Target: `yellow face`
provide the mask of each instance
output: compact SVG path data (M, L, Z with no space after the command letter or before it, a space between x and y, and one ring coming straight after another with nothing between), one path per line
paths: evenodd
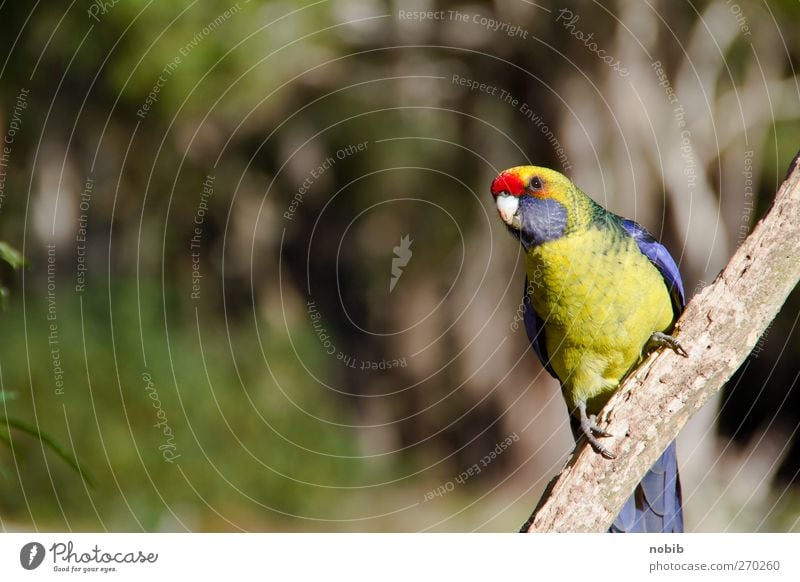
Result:
M566 206L568 199L568 195L574 187L571 181L563 175L551 169L535 166L518 166L503 171L492 182L491 190L501 219L512 229L519 230L521 225L520 212L520 199L527 196L542 200L547 199L554 200Z
M571 217L576 206L577 189L570 180L558 172L546 168L534 166L519 166L502 171L494 180L491 187L491 192L494 197L498 213L512 234L519 239L526 251L545 242L557 239L564 235L573 223Z

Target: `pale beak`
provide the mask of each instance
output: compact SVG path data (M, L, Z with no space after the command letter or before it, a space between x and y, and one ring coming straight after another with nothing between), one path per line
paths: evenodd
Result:
M496 199L496 204L498 212L502 220L510 227L517 230L521 229L521 225L519 213L519 198L508 194L499 194Z

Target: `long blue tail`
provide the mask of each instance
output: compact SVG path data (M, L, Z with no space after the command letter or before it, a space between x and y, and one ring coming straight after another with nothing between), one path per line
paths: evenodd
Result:
M681 490L678 470L675 441L673 441L637 486L632 495L626 502L608 532L613 533L664 533L683 532L683 519Z

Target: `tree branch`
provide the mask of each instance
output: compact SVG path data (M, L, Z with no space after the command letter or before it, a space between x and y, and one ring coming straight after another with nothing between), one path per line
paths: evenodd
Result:
M610 462L587 446L581 446L567 463L561 474L552 480L522 531L537 532L601 532L607 529L637 484L694 413L718 391L749 354L800 278L800 156L798 152L770 210L736 252L723 272L690 302L676 326L677 338L688 353L688 359L663 350L649 358L625 380L599 416L599 424L616 436L603 440L618 457Z

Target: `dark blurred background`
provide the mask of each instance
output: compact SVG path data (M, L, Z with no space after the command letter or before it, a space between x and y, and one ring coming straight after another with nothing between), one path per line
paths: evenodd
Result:
M496 217L487 185L505 167L532 162L562 171L603 205L643 224L667 245L680 265L689 296L712 281L767 208L800 142L799 5L792 0L566 2L387 2L376 0L147 2L143 1L0 3L0 239L21 251L30 265L16 272L4 265L0 352L0 416L39 427L93 478L89 484L48 446L26 432L0 425L0 525L3 530L214 531L512 531L522 523L572 447L566 414L556 382L543 373L516 318L524 277L520 249ZM679 447L688 529L696 531L800 531L798 396L800 295L796 291L740 371L682 432Z

